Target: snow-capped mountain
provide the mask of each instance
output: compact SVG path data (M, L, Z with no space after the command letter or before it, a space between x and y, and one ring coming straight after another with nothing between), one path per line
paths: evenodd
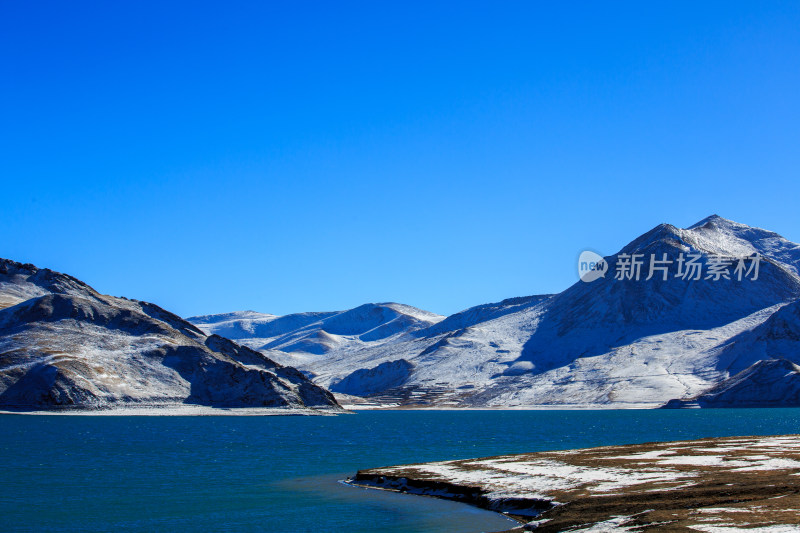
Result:
M216 335L207 335L185 320L153 304L103 295L71 276L0 258L0 407L32 409L79 408L105 408L140 405L167 406L182 404L234 407L306 407L339 408L331 394L312 383L296 369L279 365L263 354Z
M657 406L673 398L693 397L779 349L779 356L797 360L791 338L780 336L782 320L792 312L800 295L800 247L774 233L712 215L685 230L663 223L605 259L608 265L606 276L589 283L580 280L560 294L516 298L472 308L447 318L433 317L415 323L413 329L392 329L392 335L364 336L354 320L351 331L329 332L321 316L294 331L281 331L281 339L304 341L256 344L239 337L254 348L282 350L281 361L295 365L314 377L315 382L342 393L365 397L380 405L503 406ZM191 320L211 333L209 316ZM753 343L760 347L758 359L753 359ZM269 324L281 320L268 315Z
M444 317L406 305L394 303L364 304L346 311L306 313L277 316L249 311L190 317L188 320L206 332L224 336L254 349L268 352L275 357L281 357L280 353L290 353L295 355L284 360L295 363L316 361L332 351L349 351L370 343L385 343L402 341L411 338L415 333L430 327L442 321Z

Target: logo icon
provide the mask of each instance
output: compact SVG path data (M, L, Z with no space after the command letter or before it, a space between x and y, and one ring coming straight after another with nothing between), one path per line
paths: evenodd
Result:
M608 264L602 256L592 251L586 250L580 254L578 262L578 274L581 280L587 283L592 282L604 276L608 270Z

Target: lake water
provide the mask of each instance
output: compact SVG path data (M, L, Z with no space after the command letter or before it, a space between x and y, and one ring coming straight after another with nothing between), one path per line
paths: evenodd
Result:
M510 526L501 516L464 505L428 498L352 488L336 482L359 469L396 464L603 445L735 435L764 435L800 432L800 409L734 409L722 410L527 411L368 411L333 417L232 417L0 416L0 531L141 531L400 532L492 531Z

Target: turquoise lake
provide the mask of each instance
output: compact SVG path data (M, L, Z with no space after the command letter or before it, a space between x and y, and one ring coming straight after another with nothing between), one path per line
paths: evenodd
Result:
M498 515L453 502L353 488L337 482L358 469L396 464L547 450L720 436L800 433L800 409L733 409L725 410L519 411L367 411L333 417L274 416L270 417L213 417L47 416L0 415L0 531L132 531L413 532L491 531L509 527L510 523Z

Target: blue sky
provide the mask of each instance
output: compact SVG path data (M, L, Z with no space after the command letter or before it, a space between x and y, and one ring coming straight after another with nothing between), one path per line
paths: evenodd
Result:
M184 316L244 309L275 313L343 309L372 301L399 301L444 314L505 297L560 291L577 280L575 262L584 247L610 254L661 221L685 227L713 213L800 240L800 2L666 2L662 3L428 2L192 2L0 2L1 123L0 134L0 256L70 273L107 293L152 301Z

